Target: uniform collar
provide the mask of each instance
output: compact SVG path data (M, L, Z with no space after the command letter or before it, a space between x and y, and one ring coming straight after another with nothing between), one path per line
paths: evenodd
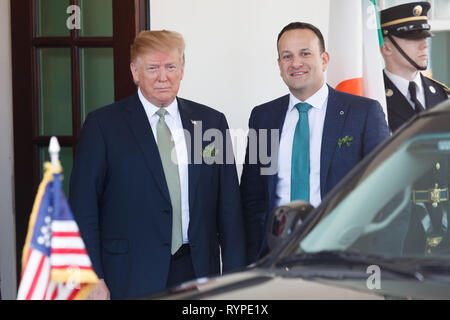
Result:
M409 97L409 83L410 81L400 76L394 74L385 69L384 71L388 77L397 88L405 97ZM417 92L418 95L423 94L423 89L421 77L421 73L419 72L418 71L415 77L412 81L416 84L416 88Z

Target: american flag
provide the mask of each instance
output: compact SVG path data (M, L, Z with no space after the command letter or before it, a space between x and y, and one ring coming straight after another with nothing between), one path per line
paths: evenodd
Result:
M39 187L30 218L27 235L22 258L22 275L17 298L19 300L62 300L85 299L98 282L97 276L93 270L91 262L86 250L78 228L63 192L61 184L61 176L62 166L49 163L44 164L45 171L43 179Z

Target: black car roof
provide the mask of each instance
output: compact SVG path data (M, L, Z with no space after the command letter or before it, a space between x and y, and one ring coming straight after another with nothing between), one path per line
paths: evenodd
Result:
M427 114L428 115L443 112L450 112L450 99L447 99L439 104L435 107L426 111L420 115L424 114L423 115Z

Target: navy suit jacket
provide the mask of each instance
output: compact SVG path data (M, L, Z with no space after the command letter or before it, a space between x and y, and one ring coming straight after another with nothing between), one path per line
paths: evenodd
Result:
M322 139L320 171L320 186L322 198L366 155L371 151L383 140L390 135L381 106L377 101L337 91L330 87ZM249 162L249 146L247 146L246 159L243 168L240 187L247 242L247 263L251 263L267 253L266 233L270 214L276 206L276 188L278 180L277 174L267 175L261 175L261 168L268 167L272 164L264 164L259 161L255 164ZM289 94L282 97L254 108L249 119L249 128L258 131L262 129L277 130L281 133L289 102ZM270 131L267 135L268 154L277 162L279 151L271 147ZM345 144L338 147L338 140L346 136L353 137L349 148ZM257 135L257 146L261 144L260 135Z
M100 278L104 278L113 299L136 298L165 288L171 259L171 241L172 219L170 198L156 142L146 114L137 93L123 100L90 113L86 120L78 142L70 184L70 203L95 270ZM197 278L220 273L220 246L222 251L223 271L227 272L245 266L245 241L243 219L241 214L239 188L235 164L193 164L194 143L187 142L189 160L188 171L190 220L188 234L194 270ZM177 98L183 126L194 137L194 130L216 128L229 140L227 119L223 114L210 108L185 99ZM202 151L211 141L202 141ZM219 150L226 157L226 148Z

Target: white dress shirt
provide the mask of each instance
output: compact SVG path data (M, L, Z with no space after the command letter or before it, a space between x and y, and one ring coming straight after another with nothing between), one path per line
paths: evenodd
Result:
M415 105L411 98L409 91L409 83L410 81L392 73L385 69L385 72L387 76L402 94L406 97L407 101L411 104L413 110L415 109ZM424 109L426 109L424 89L422 83L420 72L417 72L416 77L412 80L416 85L416 94L417 98L422 105Z
M165 116L165 121L173 137L176 151L181 192L182 229L183 243L188 243L189 209L188 165L188 153L180 114L178 108L177 99L176 99L166 108L167 112ZM156 113L160 108L153 105L145 98L139 88L138 95L147 115L156 143L157 141L157 123L160 117Z
M290 202L291 188L291 167L292 149L295 130L299 117L298 109L294 106L300 102L305 102L313 106L308 112L308 118L310 138L310 197L309 202L316 207L321 203L320 182L320 165L322 138L323 130L328 99L328 88L325 82L322 87L313 95L305 101L301 101L291 94L289 104L281 134L278 158L278 181L276 189L277 201L277 206L285 204Z

